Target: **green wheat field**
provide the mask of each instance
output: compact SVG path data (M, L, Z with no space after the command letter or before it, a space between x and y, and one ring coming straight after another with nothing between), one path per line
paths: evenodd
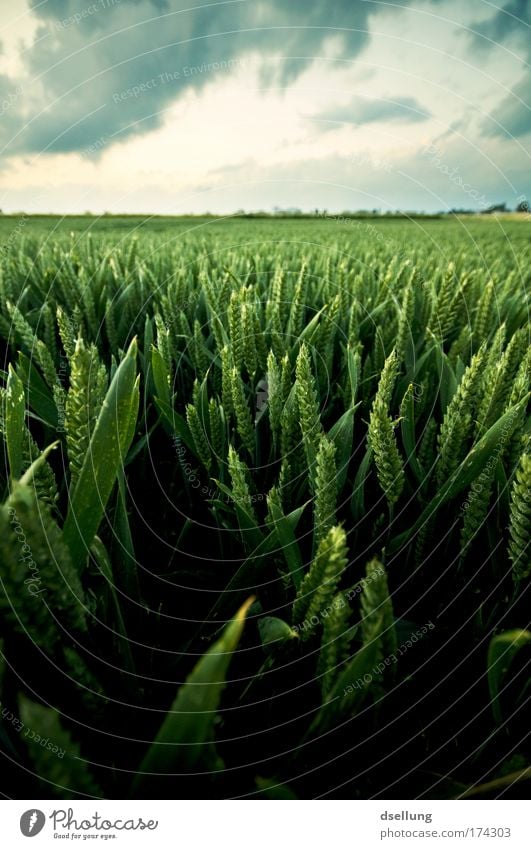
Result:
M529 561L531 467L528 412L530 359L527 290L531 281L531 224L514 220L233 219L38 218L2 216L0 220L1 475L0 540L0 738L2 793L12 798L452 798L524 795L531 770L525 715L530 692Z

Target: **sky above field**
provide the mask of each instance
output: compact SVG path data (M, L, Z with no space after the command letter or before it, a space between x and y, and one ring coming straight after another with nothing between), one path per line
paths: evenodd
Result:
M240 209L403 210L481 209L503 201L510 207L531 196L531 0L514 0L500 5L482 0L380 1L366 0L92 0L0 0L0 207L5 211L74 212L231 213Z

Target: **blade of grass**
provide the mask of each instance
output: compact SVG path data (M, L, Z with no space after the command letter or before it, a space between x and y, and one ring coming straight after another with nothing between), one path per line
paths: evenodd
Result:
M150 781L150 776L193 770L206 753L205 749L214 738L214 724L229 665L242 633L247 612L254 599L250 598L240 609L232 622L227 625L221 637L198 662L186 681L181 687L173 704L140 766L133 786L136 791Z

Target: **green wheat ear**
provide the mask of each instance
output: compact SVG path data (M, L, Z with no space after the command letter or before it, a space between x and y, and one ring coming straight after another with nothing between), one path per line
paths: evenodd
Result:
M73 321L70 319L62 308L58 305L56 313L57 324L61 341L66 355L69 361L71 361L75 351L77 334Z
M488 473L484 473L480 476L482 480L478 487L478 481L470 488L466 504L468 505L465 513L460 536L460 544L462 556L466 556L468 548L481 528L487 517L495 476L496 466Z
M492 325L496 318L495 309L496 309L494 284L491 280L485 288L478 304L473 325L473 332L475 341L478 345L482 344L484 340L489 338Z
M232 493L235 504L240 506L252 517L256 524L258 524L252 503L252 499L248 481L249 479L249 470L246 464L238 455L233 447L229 445L228 456L228 465L232 488Z
M362 583L361 611L362 615L361 628L362 647L352 659L354 666L358 660L367 656L371 657L370 666L362 664L360 669L365 679L368 675L372 697L381 696L383 671L390 664L382 662L392 659L396 660L397 643L392 604L389 594L385 569L376 558L367 563L365 578ZM360 700L359 691L363 694L367 692L366 683L360 691L351 685L357 683L351 680L341 693L341 686L344 681L344 676L338 675L339 680L332 685L332 690L327 693L325 704L329 703L332 717L353 709ZM349 674L351 666L347 665L345 675Z
M304 622L305 626L301 632L301 639L306 639L314 632L322 620L323 614L335 593L338 582L348 563L347 555L346 534L342 527L336 526L329 530L328 534L320 542L316 556L302 582L295 600L293 610L293 620L295 624Z
M62 387L59 381L52 356L44 342L38 338L31 326L17 306L9 302L6 305L7 311L12 323L12 328L9 335L13 337L26 348L31 357L35 359L41 369L46 382L53 393L58 395L58 400L63 404Z
M273 508L278 509L282 514L282 501L278 486L273 486L266 496L267 512L266 518L265 520L267 525L273 529L276 525L273 513Z
M269 424L272 436L273 448L275 450L279 436L280 428L280 419L285 399L282 398L281 375L281 371L276 358L271 349L267 357L267 375L268 407Z
M231 344L231 353L234 365L240 373L244 366L244 340L242 322L242 311L241 296L240 292L233 291L231 294L228 308L227 308L229 332Z
M255 327L253 318L252 307L248 302L243 302L241 308L241 315L243 339L243 354L245 367L249 375L252 376L256 373L258 366L258 355L255 337Z
M34 472L32 485L39 500L54 509L59 499L59 494L54 473L48 461L44 460ZM20 473L24 472L39 458L42 453L25 423L22 428L21 439L21 461ZM0 387L0 434L5 441L7 437L5 417L9 394L6 389Z
M448 406L443 420L438 438L439 461L437 465L437 483L440 487L456 469L466 453L468 440L473 430L474 424L473 417L476 411L478 400L481 390L481 371L485 357L485 345L474 356L470 364L466 369L459 385Z
M64 633L87 631L84 591L78 575L74 568L61 531L52 516L50 508L39 500L33 486L15 482L12 493L5 504L0 507L0 561L2 565L2 579L0 593L0 612L4 620L16 631L22 634L27 633L37 645L50 655L54 655L64 638Z
M438 426L437 421L431 416L425 427L421 437L418 452L418 461L421 468L427 476L436 461L436 442Z
M361 607L362 615L361 630L363 643L367 644L373 639L380 639L382 650L385 655L393 655L397 648L397 642L392 602L389 594L386 571L382 563L374 557L366 566L366 575L363 585L361 600Z
M472 331L469 325L467 323L461 330L456 340L452 344L448 356L450 362L454 367L459 359L464 363L469 361L472 351Z
M266 343L265 335L262 328L261 320L262 316L258 311L258 305L254 305L252 308L252 317L253 339L256 350L257 364L261 372L263 373L267 366L267 359L268 351Z
M50 508L54 508L59 500L59 494L55 475L48 461L44 461L34 475L33 483L38 499L49 506ZM25 433L23 456L23 469L25 470L31 466L39 457L42 452L26 426Z
M255 448L255 432L253 420L249 406L245 395L243 383L236 367L233 367L231 371L231 386L232 404L236 419L237 430L248 453L253 457Z
M334 356L334 347L340 319L340 308L341 300L340 295L336 295L331 302L323 316L320 334L318 338L318 350L321 356L320 361L320 379L321 385L325 385L328 381L331 375Z
M63 663L68 676L77 683L76 696L88 714L98 719L102 717L105 711L106 699L104 691L98 680L77 651L67 645L63 645Z
M370 415L368 435L368 443L373 452L379 484L383 491L390 507L398 500L402 492L405 481L404 464L398 449L394 430L396 426L389 414L389 407L396 377L398 365L396 352L393 351L386 361L381 376L377 392Z
M343 593L337 593L332 600L329 608L324 615L323 633L317 668L317 677L321 679L321 689L324 702L331 691L345 663L348 659L353 630L349 623L351 615L351 611Z
M170 334L169 330L165 325L162 317L157 312L154 317L157 331L157 347L164 361L169 378L170 386L173 378L173 362L170 343Z
M517 469L512 487L510 507L509 544L509 556L513 565L513 579L516 585L531 576L531 558L529 548L531 536L531 454L523 454Z
M201 393L201 387L202 385L199 380L195 376L192 388L192 402L198 410L202 407Z
M298 460L302 450L299 451L300 445L300 432L295 395L295 387L290 393L289 393L280 417L280 454L282 458L282 462L289 461L290 466L295 466L297 471L299 471L299 465Z
M319 407L314 377L312 373L310 357L307 346L303 343L298 354L296 365L296 397L299 416L299 422L307 463L310 480L313 481L315 472L314 468L322 430L319 412Z
M518 463L522 453L526 453L526 447L529 442L529 434L526 433L526 410L525 405L521 404L520 411L515 421L513 421L513 431L507 451L507 466L510 474L512 474ZM531 367L531 349L528 349L519 367L515 378L513 384L506 410L514 406L524 399L528 395L529 389L529 379Z
M381 373L377 391L377 400L387 407L390 406L399 366L397 353L394 349L386 359Z
M525 356L527 344L525 332L517 331L510 340L505 350L501 350L497 337L506 326L502 325L493 342L493 349L489 357L483 380L483 397L479 406L477 426L478 433L485 433L503 413L512 390L514 380L519 364Z
M222 402L223 408L227 416L233 415L234 411L232 399L232 370L234 363L228 346L224 346L220 351L221 365Z
M314 514L315 544L317 548L319 543L326 535L335 522L337 493L337 476L335 459L336 449L334 443L325 436L322 436L319 443L316 462Z
M282 459L278 482L278 488L280 497L283 504L288 504L290 499L291 490L291 486L293 478L293 474L290 462L285 458Z
M452 330L455 324L455 320L458 307L458 287L455 280L455 264L450 262L442 278L437 294L436 305L432 314L430 322L430 327L435 337L443 341L445 340Z
M303 326L305 307L305 298L307 282L307 263L303 262L295 288L289 314L289 318L287 326L287 333L289 342L293 342L299 335Z
M399 361L403 361L405 356L408 340L411 336L412 332L412 327L415 310L415 291L414 284L415 274L413 273L407 286L404 294L401 308L398 327L395 344L395 347Z
M271 286L270 296L266 302L265 313L268 326L270 341L270 346L278 360L283 356L285 337L281 314L284 308L285 300L285 277L282 266L278 265L275 271Z
M211 468L211 451L205 431L205 425L201 420L197 408L192 404L186 405L186 418L194 443L197 454L201 462L208 472Z
M360 340L359 336L360 332L360 307L358 302L355 299L350 307L347 336L348 340L348 344L353 350L358 351L360 344Z
M193 342L191 346L191 351L196 373L200 379L203 379L207 372L210 364L210 360L208 354L200 323L196 318L194 321L194 331Z
M92 344L87 348L82 339L78 338L71 359L70 385L66 399L65 412L65 425L70 472L70 488L75 486L89 447L92 434L106 394L108 380L105 366L101 363L96 346Z

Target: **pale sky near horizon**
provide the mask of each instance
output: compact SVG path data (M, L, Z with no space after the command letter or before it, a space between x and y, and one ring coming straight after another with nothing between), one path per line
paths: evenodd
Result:
M227 0L220 2L181 0L0 0L0 208L7 212L75 212L230 213L234 211L297 207L304 210L397 209L432 211L453 208L481 209L500 201L513 208L520 199L531 197L531 0L511 0L504 5L478 0L465 4L454 0L378 2L371 0Z

